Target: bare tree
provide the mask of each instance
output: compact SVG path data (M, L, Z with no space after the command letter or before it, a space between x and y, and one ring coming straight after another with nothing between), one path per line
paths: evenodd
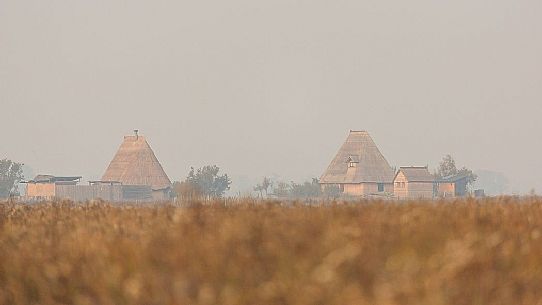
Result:
M267 198L269 189L272 188L273 184L272 180L269 178L268 177L264 177L261 183L257 184L254 188L254 192L255 191L259 192L261 198L262 197L263 199L263 193L265 193L265 197Z

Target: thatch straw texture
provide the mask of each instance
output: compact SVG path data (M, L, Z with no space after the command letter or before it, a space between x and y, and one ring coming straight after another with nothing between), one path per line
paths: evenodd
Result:
M392 183L394 176L394 171L381 153L368 132L364 131L350 131L349 135L337 154L325 172L320 179L320 183L336 184L351 183L366 183L370 182L385 183ZM354 167L349 167L350 161L357 161Z
M125 136L124 140L119 149L102 178L103 181L118 181L125 185L146 185L151 186L153 190L158 190L165 189L171 186L171 182L166 174L147 141L144 136Z

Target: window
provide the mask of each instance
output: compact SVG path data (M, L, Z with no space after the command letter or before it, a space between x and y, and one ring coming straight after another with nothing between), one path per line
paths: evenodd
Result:
M348 156L346 159L346 163L348 164L348 168L353 168L357 167L357 163L359 163L359 158L356 156Z
M384 192L384 183L379 183L377 184L378 186L378 192Z

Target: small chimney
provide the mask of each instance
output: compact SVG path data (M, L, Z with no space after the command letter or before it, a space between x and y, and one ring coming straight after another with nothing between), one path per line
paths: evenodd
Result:
M134 133L136 137L136 140L138 140L138 134L139 130L138 129L134 129Z

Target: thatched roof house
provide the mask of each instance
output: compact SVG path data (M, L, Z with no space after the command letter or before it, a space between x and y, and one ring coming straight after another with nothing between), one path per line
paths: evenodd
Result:
M102 178L102 181L113 181L122 183L124 185L147 185L151 187L156 199L166 199L171 187L171 182L162 167L144 136L138 135L136 130L135 135L125 136L121 145Z
M367 131L350 131L346 140L320 179L320 183L324 188L328 185L338 185L344 193L352 195L366 195L384 192L393 192L393 185L394 171L382 154Z

